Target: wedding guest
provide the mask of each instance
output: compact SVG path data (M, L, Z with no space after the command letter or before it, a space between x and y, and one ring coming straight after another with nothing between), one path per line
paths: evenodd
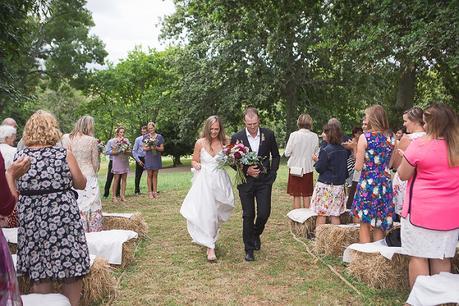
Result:
M55 146L62 136L57 121L53 115L40 109L30 117L25 126L23 137L26 148L17 153L15 157L28 156L31 162L30 169L16 181L20 195L18 205L19 224L18 231L17 272L27 276L32 282L31 292L45 294L50 293L52 288L51 280L56 280L62 282L62 292L69 300L72 305L79 305L80 296L82 287L82 277L89 273L90 264L87 243L76 200L76 193L72 188L83 190L86 185L86 180L79 167L71 151Z
M403 205L401 224L401 241L403 253L410 255L409 270L409 279L411 288L419 275L431 275L451 271L451 259L455 256L459 233L459 124L457 114L448 106L444 104L433 104L424 111L423 121L427 135L413 140L404 153L404 157L398 170L398 174L401 180L408 180L407 189Z
M0 152L2 153L5 163L5 167L7 170L12 163L14 158L14 154L15 154L17 150L14 146L14 145L16 138L16 130L14 127L7 125L1 125L0 128Z
M2 121L1 125L3 126L4 125L13 127L13 128L17 129L17 125L16 121L12 118L6 118Z
M80 212L81 218L85 232L94 232L102 230L102 209L97 174L99 170L100 163L99 156L98 143L96 138L94 138L94 119L90 116L86 115L78 119L75 125L73 131L69 134L64 135L62 141L64 148L69 149L75 156L77 163L87 180L86 187L84 190L77 190L78 194L77 202Z
M125 196L127 180L127 176L130 170L129 165L129 157L131 153L129 140L124 137L125 131L125 127L118 127L115 132L116 136L111 142L111 155L113 155L113 164L111 170L114 176L114 180L112 188L112 198L113 202L118 202L117 198L115 194L119 184L121 185L120 196L120 200L125 203L126 199Z
M355 171L355 164L358 140L361 134L363 134L363 129L357 126L352 129L352 138L347 142L343 144L344 148L352 152L350 156L347 161L347 167L349 175L351 179L351 184L348 193L346 204L346 208L349 209L351 208L355 193L356 189L360 176L360 171Z
M384 239L385 231L391 228L393 222L394 212L394 206L392 196L392 187L391 176L388 168L393 150L395 145L395 138L394 134L390 132L386 114L382 106L378 105L373 105L365 110L365 123L368 129L365 133L360 136L357 146L356 163L355 170L362 172L357 187L352 206L352 212L354 216L360 220L360 225L359 238L361 243L371 242L370 227L373 227L373 236L374 240Z
M0 231L0 278L1 282L0 293L0 305L22 305L15 269L8 245L2 231ZM11 165L11 167L5 172L4 162L1 152L0 155L0 214L5 215L10 215L16 204L18 194L17 193L14 181L24 174L30 166L30 159L27 157L19 159Z
M396 140L399 141L401 140L404 134L404 132L403 128L400 128L396 131L395 136Z
M147 126L142 126L141 131L141 135L135 139L135 140L132 153L133 157L136 161L135 176L135 194L138 195L140 194L140 183L142 175L144 170L145 156L145 152L143 148L143 140L144 136L147 132Z
M230 142L226 138L222 122L218 116L211 116L204 123L201 138L197 140L194 149L192 160L192 165L194 173L191 187L183 202L180 212L187 220L187 226L189 234L194 242L207 247L207 260L211 262L216 261L215 246L218 237L218 233L222 222L227 221L231 215L234 208L234 198L231 181L225 170L220 167L216 157L222 150L224 145Z
M15 149L14 144L16 137L16 129L9 125L0 125L0 151L3 157L4 161L4 166L7 170L13 162L15 153L17 152L16 147ZM0 227L6 227L10 228L13 227L17 227L17 221L18 223L17 214L17 210L15 206L10 214L0 216Z
M158 197L157 186L159 169L163 168L162 167L161 154L164 150L164 137L160 134L156 133L156 126L154 122L149 122L147 126L148 133L144 137L144 141L149 139L153 145L149 145L144 143L143 147L145 151L145 168L147 171L147 187L150 200Z
M348 153L345 148L341 145L342 137L342 133L340 127L335 124L326 124L323 129L322 138L328 144L320 149L318 158L315 154L312 158L316 161L315 168L319 175L312 197L311 204L311 208L317 213L316 226L326 223L326 217L330 217L332 224L340 224L340 215L345 211L345 197L344 184L348 175L347 168L347 163Z
M402 156L397 152L405 151L413 140L422 137L426 134L424 130L423 111L420 107L414 107L404 112L403 116L404 126L408 133L403 135L401 139L398 143L392 160L392 168L397 170L402 160ZM406 182L401 180L400 179L398 173L395 173L392 183L393 183L393 197L395 205L395 211L398 215L401 212L403 204L406 191Z
M313 162L312 158L319 148L319 140L317 134L311 131L312 125L312 119L310 115L306 114L302 114L298 117L297 122L298 130L290 134L285 150L285 156L289 158L288 162L289 172L287 189L287 193L293 197L293 209L304 207L309 209L310 201L313 191ZM295 170L300 170L300 171L292 175L292 168Z
M113 143L115 140L115 138L111 138L113 139L108 140L105 146L105 151L104 153L108 156L109 160L107 171L106 182L104 186L104 192L103 196L104 198L108 198L113 179L114 176L112 172L113 162L113 158L112 149ZM116 194L116 197L120 197L120 184L117 185L115 196Z

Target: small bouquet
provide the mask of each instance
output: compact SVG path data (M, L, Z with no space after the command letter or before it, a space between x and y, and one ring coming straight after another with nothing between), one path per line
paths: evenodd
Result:
M97 139L97 148L99 152L100 153L106 152L105 151L105 144L99 139Z
M127 154L131 151L131 147L129 141L125 138L121 139L123 140L116 140L115 144L113 148L119 153Z
M258 166L261 170L262 173L267 173L262 164L262 158L259 157L256 152L250 151L250 149L239 142L235 144L231 144L224 146L222 151L217 157L217 161L220 167L229 166L234 167L236 170L235 184L241 184L247 181L244 173L243 172L243 166Z
M143 144L146 146L154 150L152 150L153 155L156 155L157 153L157 151L155 150L158 145L158 141L156 137L154 138L148 137L143 140Z

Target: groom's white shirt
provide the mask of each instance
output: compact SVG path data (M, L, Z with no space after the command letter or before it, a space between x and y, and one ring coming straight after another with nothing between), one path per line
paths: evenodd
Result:
M250 146L252 150L253 151L254 151L258 154L259 147L260 143L260 130L258 127L257 134L255 137L252 137L246 127L245 131L246 131L247 138L249 142Z

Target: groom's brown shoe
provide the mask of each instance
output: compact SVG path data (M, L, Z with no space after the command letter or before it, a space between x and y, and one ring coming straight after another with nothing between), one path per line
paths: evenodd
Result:
M255 256L254 258L253 250L248 250L250 251L246 251L246 254L244 259L246 260L244 261L255 261Z

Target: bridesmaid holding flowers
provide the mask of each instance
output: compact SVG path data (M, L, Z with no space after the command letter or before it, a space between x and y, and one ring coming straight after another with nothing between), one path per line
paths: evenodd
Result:
M125 196L126 188L127 176L129 172L129 158L131 146L129 140L124 137L125 131L125 127L118 127L115 132L116 136L112 143L112 149L113 161L112 172L114 175L114 182L112 188L113 202L118 202L116 195L116 191L119 185L121 182L120 200L124 202L126 201Z
M164 139L162 135L156 133L156 126L154 122L148 122L147 127L148 133L144 137L143 142L145 153L145 168L147 171L147 187L150 200L158 197L157 187L158 173L162 167L161 154L164 150Z

